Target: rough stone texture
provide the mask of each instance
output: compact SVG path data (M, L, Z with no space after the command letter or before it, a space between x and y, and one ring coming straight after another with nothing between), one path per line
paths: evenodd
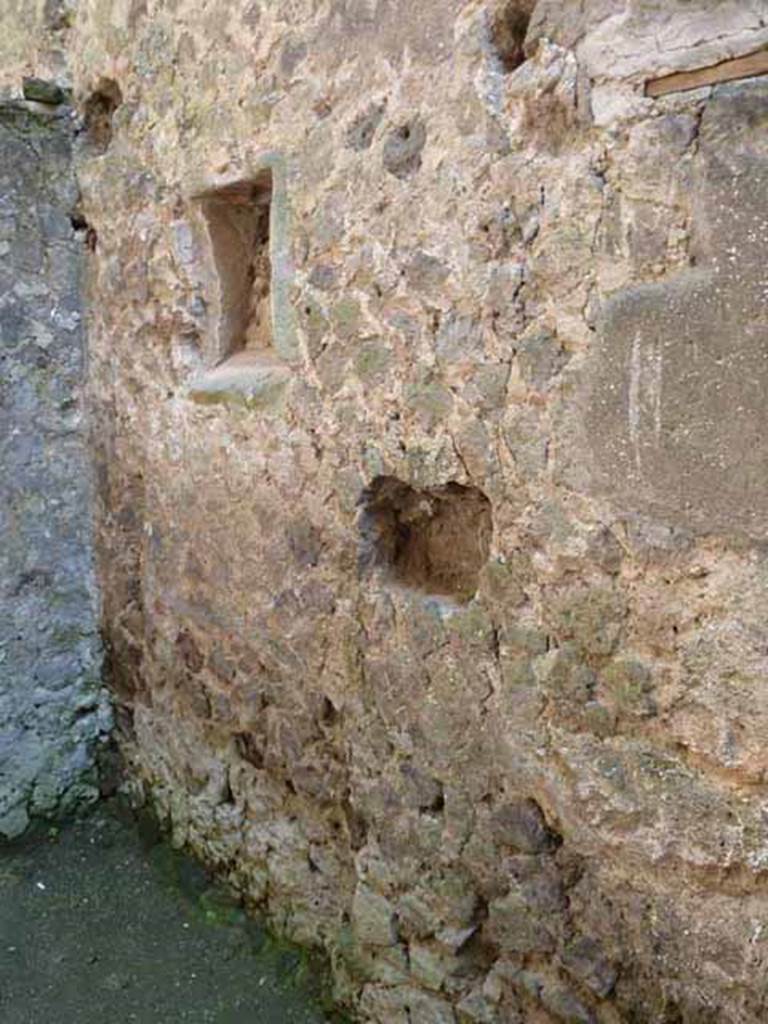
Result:
M31 76L48 83L51 90L69 83L67 46L78 0L3 0L0 9L3 30L0 42L0 94L19 95L23 76Z
M66 811L98 794L94 762L98 742L110 728L108 702L101 685L101 654L93 567L92 496L84 404L85 355L82 292L84 231L75 232L72 222L78 197L72 169L72 111L55 114L20 104L0 104L0 520L0 838L22 832L31 817Z
M137 779L175 830L294 938L329 950L340 995L373 1024L551 1022L755 1023L766 1019L766 702L765 385L766 82L750 81L653 100L644 96L644 80L751 51L768 42L764 0L539 0L521 45L518 14L500 0L294 0L290 3L82 0L69 38L75 94L85 110L106 81L121 101L80 167L86 215L94 230L91 394L97 426L100 573L121 742ZM240 377L229 362L214 402L193 401L196 383L217 365L221 289L197 195L254 177L268 159L281 168L282 200L272 211L272 317L278 368ZM392 571L437 496L460 486L489 499L493 536L466 541L487 554L476 594L461 603ZM413 502L398 505L389 566L368 564L365 499L375 481L400 481Z

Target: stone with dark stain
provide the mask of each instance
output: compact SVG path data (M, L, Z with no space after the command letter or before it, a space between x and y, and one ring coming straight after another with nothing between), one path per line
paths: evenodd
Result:
M538 390L544 390L549 383L566 365L570 357L553 335L545 330L537 330L524 337L518 345L517 356L523 378L529 385Z
M409 286L418 291L427 291L440 287L446 280L450 274L450 269L438 258L421 250L416 250L411 256L405 269L405 273Z
M357 152L361 152L370 148L376 132L383 117L386 106L385 101L370 106L355 117L346 130L344 138L347 147Z
M414 174L420 169L422 161L422 152L426 142L427 134L425 125L421 120L416 119L399 126L389 134L383 148L383 167L391 174L400 179L404 179Z
M66 101L66 93L57 83L36 77L24 77L23 82L23 95L25 100L56 106Z
M561 956L562 964L571 976L584 985L600 998L606 998L614 988L617 978L617 972L596 941L588 936L578 936L567 944Z
M495 839L500 843L523 853L533 854L553 852L559 844L560 839L548 826L541 809L536 801L530 798L510 802L499 808L493 816L492 826Z

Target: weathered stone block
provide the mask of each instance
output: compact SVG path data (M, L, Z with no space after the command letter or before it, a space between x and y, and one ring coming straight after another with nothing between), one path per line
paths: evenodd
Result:
M365 945L386 947L394 945L397 940L394 909L391 903L383 896L359 883L356 889L352 906L352 917L353 927L359 941Z
M529 954L534 953L553 953L555 946L555 939L547 924L547 917L540 917L536 910L531 908L522 894L518 891L514 891L504 897L493 901L489 906L488 919L483 928L484 935L505 953Z
M58 105L65 101L65 94L61 87L54 82L35 77L26 77L23 81L23 95L26 100L52 105Z
M415 942L409 945L409 957L410 969L415 981L426 988L436 991L440 991L451 973L457 969L458 963L457 958L444 948L434 945L428 945Z
M604 998L612 991L617 979L617 972L595 940L585 936L580 936L567 943L561 957L561 961L568 972L578 981L585 985L599 997Z
M580 1000L577 995L568 989L557 985L548 984L543 987L541 994L541 1002L554 1017L563 1024L597 1024L597 1018L593 1010Z
M768 496L763 485L765 407L761 399L767 374L764 353L768 341L760 313L766 281L757 246L768 230L768 208L765 203L768 155L762 141L768 85L757 81L741 86L719 86L703 117L694 167L693 200L695 215L694 266L657 282L632 285L611 296L603 307L597 342L580 376L579 408L584 430L577 435L584 441L592 491L610 496L619 508L653 515L669 523L702 531L743 532L755 537L763 534ZM574 463L586 461L573 450L569 457Z
M550 852L556 848L559 837L548 827L540 807L532 798L504 804L492 817L493 834L498 842L523 853L534 854Z
M421 120L417 119L405 123L392 131L388 136L383 148L383 167L391 174L400 179L404 179L416 173L421 166L422 153L427 137L426 127Z

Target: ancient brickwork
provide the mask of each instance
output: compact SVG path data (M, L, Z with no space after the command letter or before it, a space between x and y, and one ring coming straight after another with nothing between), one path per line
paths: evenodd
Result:
M286 934L329 951L341 997L371 1024L763 1022L767 1018L766 733L766 296L768 82L757 78L652 98L645 83L752 53L768 42L764 0L289 0L81 0L69 39L75 95L90 124L80 167L85 214L99 236L92 263L91 390L97 441L100 576L120 741L135 778L184 842L213 864Z
M0 837L22 833L31 817L64 812L98 795L94 761L99 744L110 728L110 714L101 683L101 653L93 563L92 491L83 396L86 371L82 287L86 229L77 208L78 195L72 168L73 114L68 108L10 102L0 106L0 562Z

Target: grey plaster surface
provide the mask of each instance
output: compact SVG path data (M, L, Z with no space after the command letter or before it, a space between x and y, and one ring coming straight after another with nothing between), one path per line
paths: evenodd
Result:
M97 627L97 603L92 564L90 483L83 398L85 359L82 287L84 232L72 224L78 196L71 163L73 124L68 109L9 103L0 107L0 495L0 836L22 833L31 817L51 815L97 795L94 752L109 728L109 708L100 683L101 653Z
M583 432L575 432L574 463L587 463L591 490L612 497L620 508L653 514L673 523L705 532L741 533L764 539L768 525L768 418L765 397L768 386L768 278L765 255L768 238L768 148L765 143L768 120L768 82L758 80L718 87L703 111L690 176L694 211L690 267L658 280L621 289L606 301L598 326L597 342L583 370Z

